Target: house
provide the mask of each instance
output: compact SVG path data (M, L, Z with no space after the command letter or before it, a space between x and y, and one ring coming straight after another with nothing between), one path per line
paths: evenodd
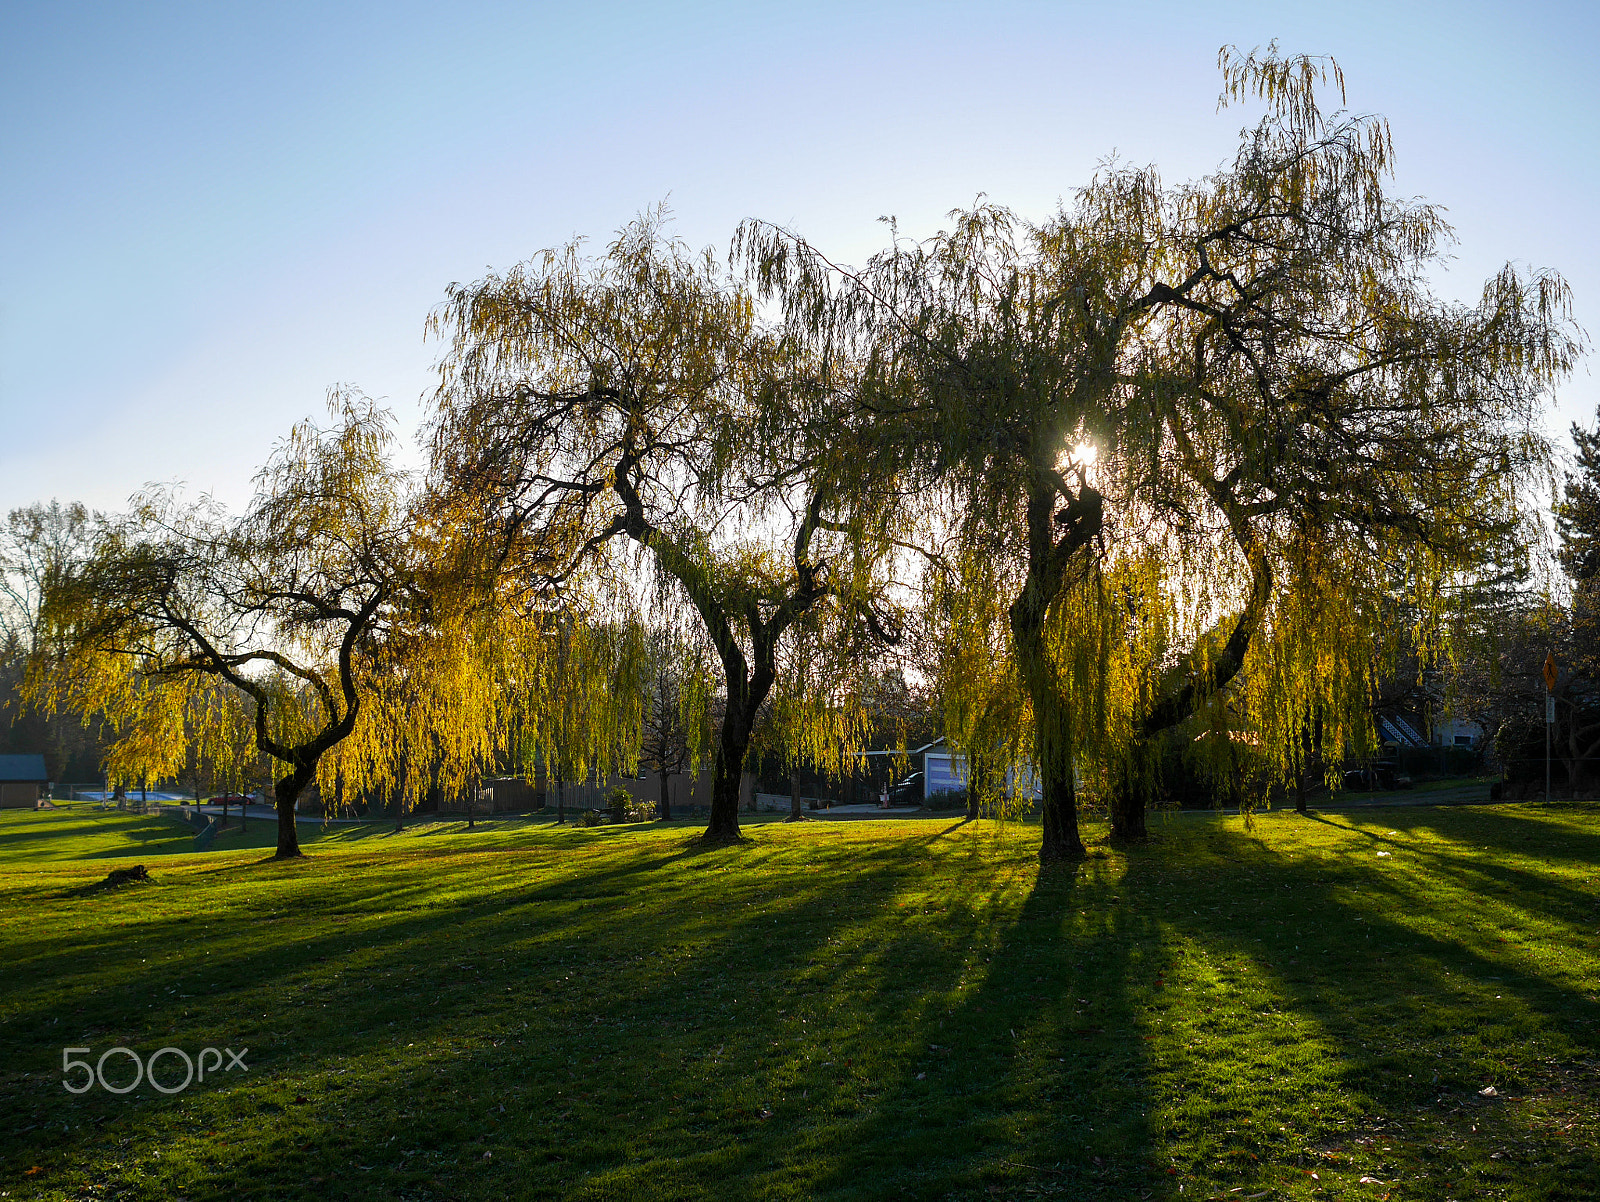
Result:
M942 737L915 749L908 749L905 754L913 765L920 770L920 799L927 803L942 796L966 795L968 769L965 755L950 748L946 740ZM1008 794L1038 799L1043 793L1031 769L1024 767L1020 773L1015 767L1008 769L1002 791ZM896 755L900 753L891 751L864 753L868 755Z
M48 784L43 754L29 755L0 755L0 808L16 808L35 809Z
M1433 745L1438 746L1449 746L1473 748L1480 746L1484 741L1484 730L1480 724L1466 719L1448 718L1435 723L1433 730Z
M1429 746L1429 741L1424 732L1425 724L1420 720L1401 713L1377 715L1375 723L1380 740L1387 746L1421 748Z

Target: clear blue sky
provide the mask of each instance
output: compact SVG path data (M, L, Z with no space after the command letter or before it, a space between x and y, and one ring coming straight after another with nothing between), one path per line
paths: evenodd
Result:
M1440 291L1467 300L1505 259L1560 270L1575 287L1580 321L1599 336L1600 22L1588 3L1281 3L679 4L21 3L3 0L0 90L0 509L54 496L117 509L145 481L179 479L237 506L272 442L341 381L387 399L411 431L440 348L424 340L424 320L451 281L472 279L579 233L601 238L641 209L669 196L684 238L723 246L738 220L755 215L787 223L847 260L877 247L884 213L919 235L978 192L1040 217L1109 154L1158 165L1169 182L1207 173L1229 158L1243 112L1216 113L1218 46L1266 44L1336 56L1346 71L1352 107L1389 116L1399 149L1399 190L1446 205L1461 242ZM1553 428L1593 416L1600 390L1587 368L1564 390Z

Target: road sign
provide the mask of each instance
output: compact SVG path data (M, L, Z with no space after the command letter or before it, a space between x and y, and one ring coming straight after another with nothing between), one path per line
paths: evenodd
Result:
M1545 719L1547 725L1551 725L1555 723L1556 719L1556 706L1554 696L1547 696L1546 712Z
M1552 653L1548 653L1542 669L1543 678L1548 691L1553 691L1557 678L1557 667Z

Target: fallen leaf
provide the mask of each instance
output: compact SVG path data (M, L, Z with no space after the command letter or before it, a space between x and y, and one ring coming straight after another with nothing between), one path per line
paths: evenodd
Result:
M1489 1097L1493 1097L1498 1096L1498 1092L1494 1086L1490 1085L1479 1091L1480 1096Z
M1359 1183L1366 1184L1373 1184L1384 1185L1388 1183L1369 1176L1363 1176L1359 1179Z

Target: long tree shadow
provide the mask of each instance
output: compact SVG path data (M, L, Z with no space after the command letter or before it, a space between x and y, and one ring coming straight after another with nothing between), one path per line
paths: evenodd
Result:
M1597 1003L1466 928L1454 935L1422 921L1477 896L1487 868L1445 847L1420 858L1443 902L1375 858L1364 832L1335 832L1349 847L1314 859L1230 828L1209 828L1060 876L1038 876L1023 845L997 847L981 833L893 841L826 828L819 837L688 854L659 840L518 847L498 857L432 851L403 860L353 851L339 871L284 873L218 865L131 896L48 903L34 926L7 924L9 981L1 1037L0 1177L42 1166L36 1182L221 1197L247 1180L272 1197L726 1197L735 1192L811 1197L1174 1196L1272 1186L1269 1170L1330 1172L1321 1150L1400 1123L1476 1146L1462 1122L1533 1147L1531 1102L1474 1102L1489 1083L1514 1098L1548 1093L1550 1072L1596 1056ZM184 1094L68 1095L61 1089L61 1046L251 1047L251 1071ZM1546 1144L1549 1160L1520 1166L1541 1197L1580 1197L1599 1171L1593 1152ZM1552 920L1569 913L1569 888L1513 867L1490 882ZM1487 1146L1442 1154L1489 1187L1502 1166ZM1595 1086L1565 1076L1566 1105L1596 1108ZM1280 1134L1243 1125L1264 1109L1282 1115Z
M1534 915L1567 930L1582 926L1596 918L1597 890L1559 882L1541 864L1571 860L1586 866L1596 861L1571 854L1568 832L1553 832L1547 825L1508 815L1474 815L1470 825L1442 822L1419 813L1407 821L1383 821L1370 828L1314 816L1312 820L1387 850L1388 856L1414 859L1449 879L1458 889L1478 902L1470 918L1478 923L1504 920L1516 926L1516 911ZM1415 837L1420 830L1434 836L1424 843ZM1490 856L1480 855L1480 850L1498 853Z
M908 960L918 958L918 997L909 1006L902 992L887 990L865 1000L872 1029L888 1051L865 1108L794 1149L791 1168L811 1197L930 1197L1032 1193L1041 1188L1075 1197L1149 1192L1157 1183L1146 1122L1145 1055L1138 1019L1139 999L1161 976L1161 956L1144 917L1120 904L1118 885L1103 864L1092 863L1081 871L1038 874L1031 865L1017 875L1009 905L968 909L960 903L969 882L957 880L937 901L926 930L884 952L878 970L888 982L906 974Z
M280 895L244 929L207 929L206 960L174 955L154 964L148 952L195 945L182 912L154 916L123 906L112 919L139 923L137 942L118 927L72 941L9 941L21 983L0 1038L7 1060L43 1077L67 1041L132 1047L252 1045L257 1076L229 1083L228 1093L166 1099L145 1089L123 1100L97 1091L80 1099L10 1081L1 1092L5 1130L50 1133L0 1141L2 1163L39 1155L82 1168L104 1158L100 1128L148 1132L203 1123L254 1121L287 1149L284 1171L346 1175L344 1113L351 1105L378 1112L406 1131L427 1105L443 1102L411 1142L424 1159L389 1166L394 1184L444 1172L442 1160L516 1122L517 1137L490 1174L514 1192L519 1162L557 1178L628 1161L615 1140L581 1138L637 1104L627 1072L608 1071L605 1088L580 1088L619 1033L645 1024L676 1050L673 1065L636 1064L645 1075L674 1077L711 1057L710 1040L728 1041L723 1015L707 1020L732 983L755 994L736 1010L760 1017L773 968L768 919L784 927L787 971L815 956L852 921L851 911L828 903L829 877L791 872L790 898L754 909L749 886L718 890L716 876L744 853L644 855L618 868L566 861L539 867L567 884L530 906L522 860L442 905L403 909L395 899L432 888L394 881L394 872L333 882L305 876L268 878ZM461 1097L527 1102L529 1080L570 1081L575 1114L527 1113L486 1119ZM676 1122L641 1115L631 1144L661 1144L663 1165L689 1152ZM385 1060L358 1087L314 1089L319 1101L296 1111L289 1096L312 1094L308 1079L342 1071L334 1065ZM884 857L863 856L874 888L897 889ZM741 1123L718 1115L718 1135L735 1143ZM188 1180L182 1189L203 1197L204 1181ZM225 1182L229 1158L208 1179ZM402 1051L428 1041L429 1055ZM272 916L295 906L292 923ZM377 1178L348 1177L365 1188Z
M1418 808L1367 819L1406 831L1425 829L1449 840L1478 848L1518 854L1534 848L1542 860L1562 859L1589 864L1600 863L1600 833L1570 822L1570 818L1595 815L1595 804L1556 801L1549 804L1524 802L1515 807L1500 805L1460 810L1456 808ZM1348 814L1352 819L1366 815ZM1391 815L1398 821L1386 821Z
M1221 966L1201 987L1214 989L1221 1010L1233 999L1257 1000L1256 1022L1287 1022L1299 1044L1294 1051L1318 1067L1291 1079L1319 1083L1305 1097L1284 1100L1287 1135L1240 1144L1253 1156L1275 1149L1281 1160L1293 1148L1307 1172L1318 1165L1319 1148L1337 1146L1375 1180L1404 1174L1415 1197L1467 1196L1518 1182L1519 1197L1588 1198L1600 1187L1600 1163L1591 1140L1554 1138L1546 1125L1552 1113L1590 1122L1600 1104L1600 1089L1587 1068L1600 1052L1593 969L1585 987L1540 970L1518 949L1499 947L1487 932L1438 920L1458 905L1466 912L1487 880L1500 883L1499 892L1564 925L1570 940L1582 915L1575 893L1529 872L1411 844L1403 854L1425 861L1427 876L1410 877L1367 855L1299 862L1262 840L1234 831L1213 834L1218 853L1229 858L1230 887L1214 895L1215 904L1167 916L1174 928ZM1204 1073L1180 1068L1163 1090L1225 1112L1227 1088ZM1361 1143L1362 1131L1390 1149L1409 1145L1391 1164ZM1356 828L1349 838L1400 847L1406 840ZM1223 1033L1195 1025L1196 1042L1220 1047ZM1252 995L1241 968L1270 986ZM1203 1167L1191 1147L1191 1170ZM1399 830L1391 814L1379 820Z

